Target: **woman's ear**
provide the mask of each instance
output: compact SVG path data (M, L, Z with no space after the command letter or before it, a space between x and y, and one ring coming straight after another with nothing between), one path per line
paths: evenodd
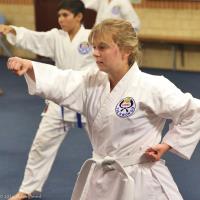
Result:
M122 51L121 49L122 57L122 58L128 61L129 57L129 56L131 53L131 51L127 49L123 49Z

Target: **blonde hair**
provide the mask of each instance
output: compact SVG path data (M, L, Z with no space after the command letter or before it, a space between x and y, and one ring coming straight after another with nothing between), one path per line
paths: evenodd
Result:
M128 63L130 67L134 64L135 61L139 62L141 56L139 48L139 43L138 38L135 31L131 24L127 21L119 19L106 19L100 23L95 26L92 30L89 36L89 43L93 45L94 41L101 40L106 41L107 38L111 36L112 40L117 44L120 50L124 50L130 52L130 54L128 58Z

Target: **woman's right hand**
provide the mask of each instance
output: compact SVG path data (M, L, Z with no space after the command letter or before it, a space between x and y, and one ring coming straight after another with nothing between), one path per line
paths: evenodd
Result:
M25 73L29 73L27 74L32 77L33 69L32 62L30 60L24 59L17 57L12 57L8 59L7 64L7 68L11 71L18 75L19 76L21 76L25 74Z

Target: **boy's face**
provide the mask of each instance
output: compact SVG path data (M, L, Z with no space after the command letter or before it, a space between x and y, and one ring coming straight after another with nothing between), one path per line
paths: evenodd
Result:
M62 9L58 11L58 22L60 26L64 31L68 32L72 32L73 30L74 29L81 24L81 19L82 19L78 13L76 16L70 11L66 9Z

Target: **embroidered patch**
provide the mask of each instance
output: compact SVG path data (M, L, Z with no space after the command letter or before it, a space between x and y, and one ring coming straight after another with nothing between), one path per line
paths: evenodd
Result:
M133 98L131 97L126 97L123 99L116 105L115 110L115 111L117 115L118 116L122 118L127 118L134 114L136 108L136 104Z
M89 43L87 42L82 42L79 46L78 51L79 49L79 52L83 55L88 54L91 50L92 49Z
M120 6L114 6L112 9L112 14L117 15L120 13Z

